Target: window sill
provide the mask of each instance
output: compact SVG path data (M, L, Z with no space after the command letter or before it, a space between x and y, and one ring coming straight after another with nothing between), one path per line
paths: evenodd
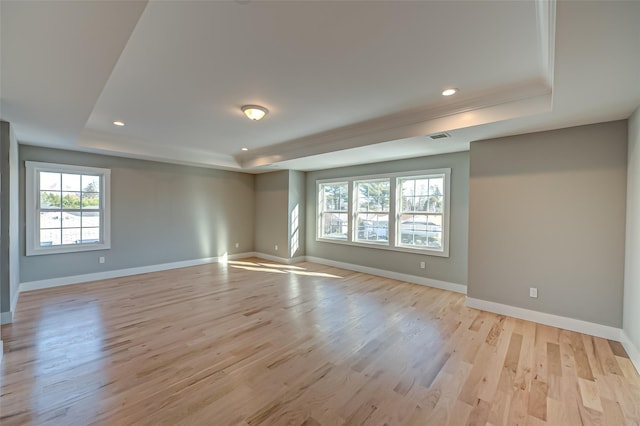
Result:
M111 248L109 243L102 243L100 244L94 244L72 245L50 246L30 248L27 248L26 252L26 256L32 256L67 253L82 252L90 251L107 250Z
M387 243L377 243L373 242L367 243L342 240L316 237L316 242L329 243L337 244L355 247L367 248L390 251L409 253L429 256L449 258L448 250L438 250L430 249L414 248L403 246L392 246Z

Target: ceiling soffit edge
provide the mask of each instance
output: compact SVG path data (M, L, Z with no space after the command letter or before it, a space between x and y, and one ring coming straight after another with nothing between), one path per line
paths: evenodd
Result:
M543 66L543 70L546 76L548 84L553 87L554 78L555 56L556 17L556 0L536 0L536 12L538 36L541 58Z
M237 170L241 167L232 156L218 154L210 151L187 148L180 146L169 146L152 144L145 141L133 139L125 136L119 137L108 133L92 130L82 130L76 146L93 150L104 154L160 161L174 162L179 164L194 165L205 167L213 167L231 170Z
M370 120L254 150L236 155L235 160L244 168L260 167L278 162L373 144L438 132L447 131L550 111L551 89L544 81L537 79L517 86L499 90L482 92L462 100L444 105L425 107Z

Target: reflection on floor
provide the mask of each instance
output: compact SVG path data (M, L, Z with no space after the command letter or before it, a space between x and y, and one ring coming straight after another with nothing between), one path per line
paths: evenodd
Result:
M157 424L214 425L305 424L435 425L486 424L575 425L580 424L631 425L640 423L640 378L619 343L467 308L464 295L310 263L281 265L254 258L22 293L13 324L2 327L6 353L0 371L0 422L3 426L33 424L71 425L102 424L133 425Z

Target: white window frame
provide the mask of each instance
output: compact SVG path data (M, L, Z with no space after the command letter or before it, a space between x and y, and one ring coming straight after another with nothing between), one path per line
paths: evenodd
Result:
M110 249L110 169L39 162L25 161L26 177L26 255L28 256L100 250ZM52 246L40 246L40 183L39 176L40 172L80 174L96 175L100 176L100 208L95 210L100 212L100 242L94 243L71 244Z
M391 231L388 227L391 222L391 205L393 204L393 200L391 192L391 188L394 184L392 179L386 177L381 178L365 179L354 179L352 183L353 201L352 233L351 238L353 242L359 244L383 246L390 246L390 235ZM358 204L358 185L373 182L389 182L389 210L377 212L360 212ZM358 239L357 235L359 230L357 222L358 214L386 214L388 218L387 227L387 241L381 240L372 240Z
M440 169L433 169L394 173L321 179L316 180L316 241L385 250L411 253L441 257L449 257L450 215L451 191L451 168L442 168ZM429 247L411 247L401 244L401 241L397 241L401 191L397 186L399 178L409 179L414 178L435 177L444 176L444 204L442 234L442 245L440 249ZM377 179L390 179L390 205L388 231L388 244L383 244L371 242L356 241L354 233L356 226L355 203L357 199L354 195L355 182L360 181L375 180ZM344 240L322 237L320 230L320 215L322 211L320 207L320 188L322 184L333 183L344 183L348 183L348 211L350 220L348 226L348 238Z
M395 179L395 188L397 189L396 204L396 218L394 231L396 235L396 243L398 247L407 248L414 250L428 250L437 253L442 253L442 256L448 257L449 245L449 233L450 185L450 169L445 169L441 170L430 170L429 173L398 176ZM442 234L441 247L440 249L429 247L424 248L403 244L401 238L401 217L403 213L401 208L402 198L402 191L400 183L401 180L433 179L434 178L443 178L443 200L444 204L442 213L430 213L414 212L419 215L425 215L442 216L442 225L441 230Z
M346 184L348 197L347 204L347 218L351 217L352 209L350 201L350 185L353 184L346 179L333 179L329 180L317 181L316 190L317 195L316 200L316 209L317 213L316 218L316 237L324 241L343 242L350 240L350 237L352 228L351 221L348 222L347 231L347 239L327 237L322 234L322 219L321 217L323 213L333 213L344 214L344 211L333 211L324 209L324 201L323 194L320 189L323 184Z

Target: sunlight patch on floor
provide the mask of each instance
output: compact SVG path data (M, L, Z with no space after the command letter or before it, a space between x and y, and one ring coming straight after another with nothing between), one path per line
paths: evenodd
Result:
M332 274L320 272L307 271L306 268L292 265L256 262L242 261L229 260L225 263L233 268L261 272L269 272L283 274L287 273L297 275L330 278L341 278L343 277Z

